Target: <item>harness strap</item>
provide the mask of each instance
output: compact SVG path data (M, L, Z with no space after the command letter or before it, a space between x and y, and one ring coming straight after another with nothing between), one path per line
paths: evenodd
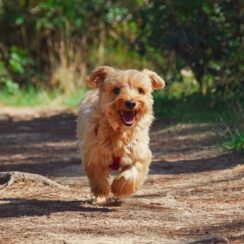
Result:
M118 170L120 167L120 157L117 157L113 156L113 162L110 166L111 169L114 170Z

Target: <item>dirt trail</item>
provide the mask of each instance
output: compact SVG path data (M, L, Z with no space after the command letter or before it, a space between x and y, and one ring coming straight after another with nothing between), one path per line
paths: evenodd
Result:
M71 189L61 189L31 182L17 182L0 192L0 243L186 243L203 238L214 237L216 243L244 243L244 156L236 153L225 152L218 146L222 139L224 127L208 124L181 124L169 126L162 121L156 121L151 132L151 146L154 157L149 175L142 189L134 196L126 200L119 206L95 206L90 203L90 194L87 180L82 171L76 144L75 132L76 118L74 114L60 109L27 109L23 110L0 109L0 171L22 171L40 174L48 177L62 184L69 185Z

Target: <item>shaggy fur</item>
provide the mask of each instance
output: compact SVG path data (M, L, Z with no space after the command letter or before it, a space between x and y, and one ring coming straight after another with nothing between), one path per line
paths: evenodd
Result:
M160 89L165 86L163 79L158 76L155 72L148 70L139 71L135 70L119 70L106 66L102 66L92 72L91 76L87 80L88 85L95 89L87 93L80 106L78 121L78 137L82 160L85 172L89 179L91 190L95 197L98 203L105 202L112 192L115 197L122 198L132 195L142 184L148 172L149 165L152 157L149 147L149 128L153 120L153 110L152 112L153 99L151 94L153 90ZM113 161L118 161L117 165L119 170L112 183L109 182L109 176L112 166Z

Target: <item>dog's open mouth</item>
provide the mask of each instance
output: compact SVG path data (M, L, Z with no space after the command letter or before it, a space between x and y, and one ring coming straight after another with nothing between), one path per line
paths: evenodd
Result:
M134 124L136 115L136 111L121 111L120 113L123 123L127 126L132 126Z

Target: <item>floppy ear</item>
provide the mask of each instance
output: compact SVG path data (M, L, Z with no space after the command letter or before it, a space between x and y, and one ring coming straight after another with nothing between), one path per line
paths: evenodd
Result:
M110 72L114 71L115 70L111 67L107 66L101 66L92 71L91 75L88 78L87 76L86 82L88 86L94 89L98 87L104 81L106 77Z
M149 77L151 80L153 90L163 89L165 86L165 82L157 73L147 69L144 69L142 72L149 76Z

